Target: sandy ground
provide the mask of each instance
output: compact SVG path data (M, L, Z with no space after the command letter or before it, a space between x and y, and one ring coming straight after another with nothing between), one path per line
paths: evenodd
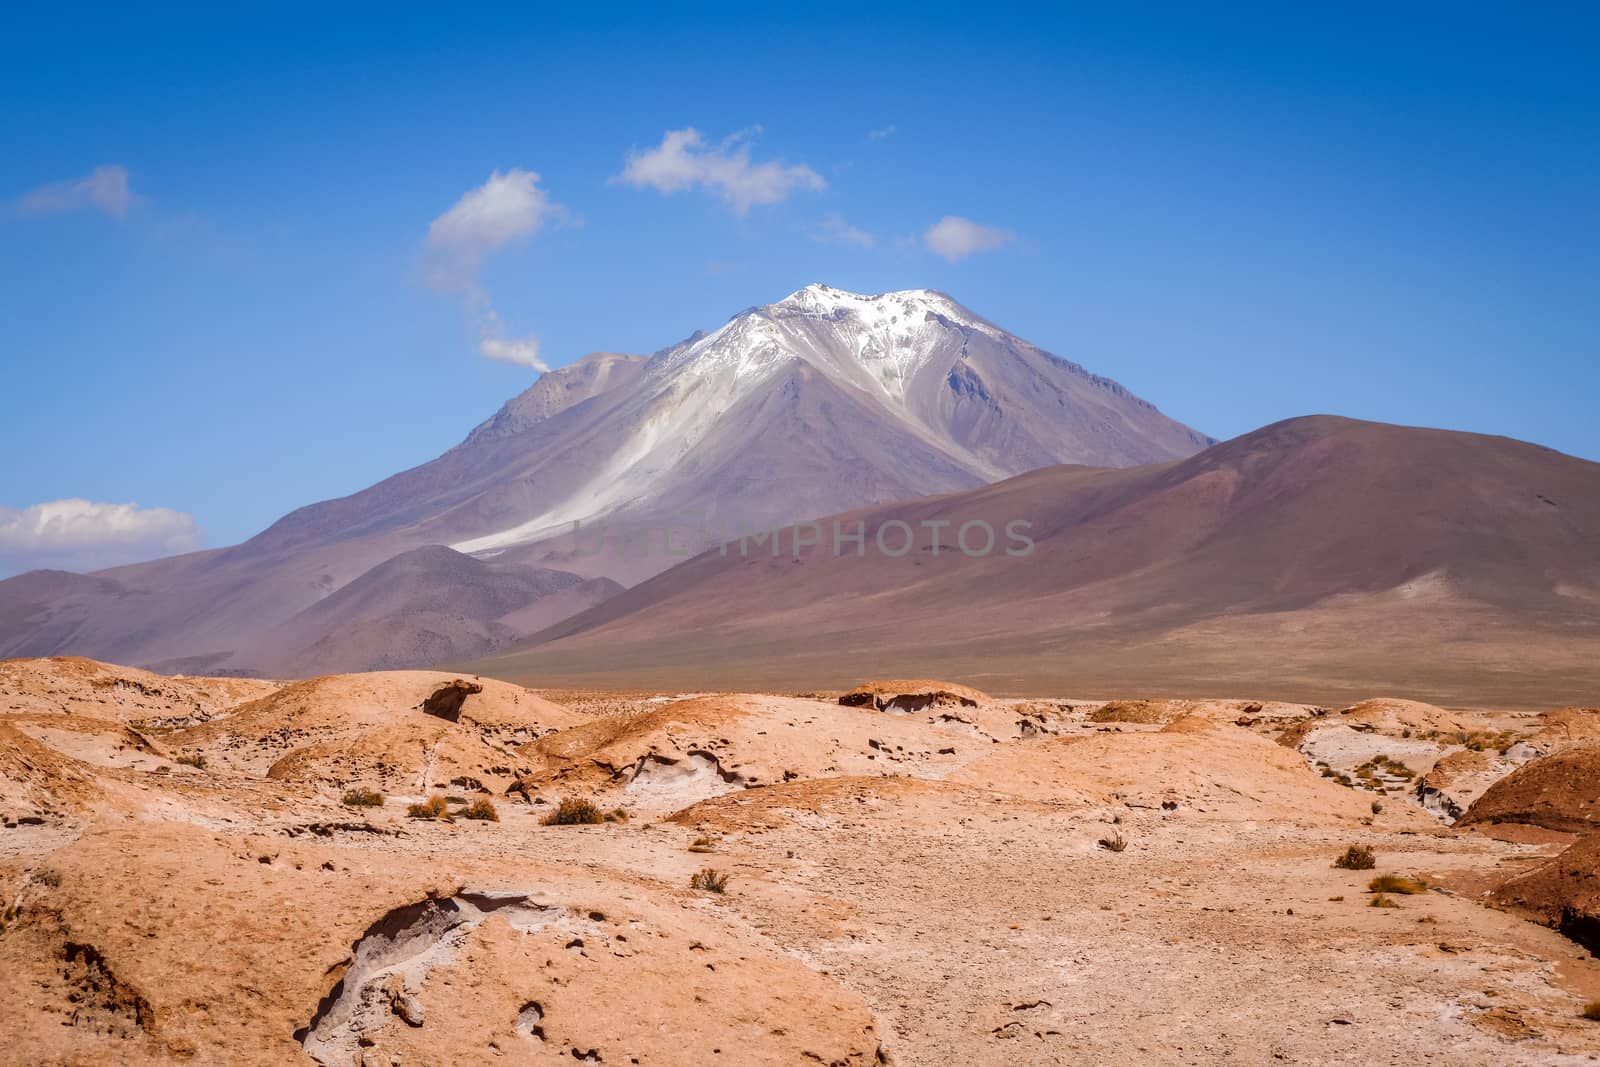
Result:
M1543 866L1582 835L1519 822L1454 826L1442 798L1467 811L1495 780L1560 751L1598 711L1545 716L1377 700L1338 709L1237 700L1105 701L1046 696L1002 701L956 687L897 682L852 707L839 695L528 690L470 677L450 719L451 674L396 672L242 688L196 679L118 688L118 668L75 661L11 661L0 675L0 881L1 1062L25 1064L194 1062L401 1065L484 1063L974 1064L1587 1063L1600 1061L1600 1026L1580 1013L1600 996L1600 960L1523 911L1489 907L1494 889ZM1387 873L1418 878L1426 888L1374 908L1368 882ZM610 818L591 825L546 825L561 800L587 799ZM1351 844L1375 850L1373 870L1341 870L1332 863ZM444 796L445 819L409 818L407 807ZM706 868L729 876L724 893L690 887ZM357 786L386 794L376 808L342 802ZM465 819L473 800L489 800L499 821ZM95 697L138 692L139 708Z

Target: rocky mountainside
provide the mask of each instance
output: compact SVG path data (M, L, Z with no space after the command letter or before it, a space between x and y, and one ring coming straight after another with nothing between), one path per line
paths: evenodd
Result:
M1128 466L1189 456L1210 443L1117 384L1023 342L941 294L923 289L869 297L812 285L776 303L746 310L711 334L699 334L648 357L599 352L544 376L441 457L347 497L300 508L242 545L105 571L90 577L31 574L0 582L0 655L80 654L172 670L285 674L425 664L477 656L595 602L618 582L635 583L678 562L670 552L642 550L638 530L670 524L707 541L729 532L929 494L970 489L1050 463ZM463 588L454 610L441 612L437 592L459 579L522 589L532 597L514 609ZM612 531L597 551L581 550L571 533L574 521ZM430 546L438 551L354 583L399 556ZM398 577L407 592L375 597L372 588Z

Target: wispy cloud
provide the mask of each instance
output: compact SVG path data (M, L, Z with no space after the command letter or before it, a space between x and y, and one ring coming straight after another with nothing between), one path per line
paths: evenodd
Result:
M896 131L896 127L893 123L885 126L869 130L867 135L869 140L873 142L879 142L884 140L893 135Z
M864 248L872 248L877 243L874 235L849 223L839 213L829 213L809 234L818 243L848 245Z
M22 510L0 507L0 573L46 568L87 571L199 549L204 536L191 515L166 508L142 508L135 504L95 503L78 497L33 505Z
M468 191L449 209L431 222L425 244L427 283L439 289L470 289L477 285L477 274L487 256L500 248L538 233L546 221L562 211L539 186L540 174L514 168L504 173L496 170L484 184Z
M465 193L455 205L432 221L424 246L423 279L436 290L461 293L476 328L480 353L489 358L546 371L549 367L541 360L536 337L504 338L503 325L478 277L485 262L497 250L532 237L548 223L566 220L565 208L551 202L538 173L514 168L506 172L494 171L484 184Z
M641 188L653 188L668 195L699 187L712 191L741 216L753 206L778 203L797 190L819 191L827 187L823 177L806 165L787 165L772 161L751 163L751 139L760 132L759 126L729 136L715 146L708 146L702 134L692 127L666 132L658 147L628 153L623 171L611 181Z
M22 197L16 206L23 215L52 215L93 209L122 220L137 198L130 188L128 171L121 165L98 166L89 176L57 182L36 189Z
M1011 231L983 225L959 216L944 216L923 233L923 243L930 250L951 262L955 262L979 252L990 251L1005 246L1015 239Z

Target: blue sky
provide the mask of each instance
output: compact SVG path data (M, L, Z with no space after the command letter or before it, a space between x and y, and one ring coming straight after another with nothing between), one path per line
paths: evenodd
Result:
M8 14L0 42L0 342L10 400L0 430L0 518L63 497L173 509L198 523L161 547L238 542L297 505L353 491L447 449L537 373L478 354L486 306L506 340L537 334L542 359L556 367L595 349L647 352L816 280L862 292L935 286L1023 337L1121 381L1177 418L1221 438L1312 411L1513 435L1600 460L1600 43L1600 19L1582 5L1342 7L1312 11L1164 6L1039 10L920 3L902 8L603 8L607 21L539 7L161 9ZM454 289L432 285L429 224L496 173L536 172L544 207L536 231L468 256ZM717 152L734 161L733 191L766 188L775 202L744 205L702 185L673 192L616 180L635 155L690 127L704 136L694 164L711 174ZM952 261L927 247L927 230L948 215L994 230L999 245ZM782 169L775 191L738 169L739 152Z

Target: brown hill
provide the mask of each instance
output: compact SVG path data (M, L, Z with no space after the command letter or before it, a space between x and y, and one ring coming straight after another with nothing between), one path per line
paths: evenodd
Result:
M139 729L149 726L173 727L207 721L228 708L275 691L279 684L255 679L167 676L78 657L0 660L0 712L45 712L83 715L129 723Z
M575 574L512 561L478 560L438 544L415 549L387 560L270 631L258 643L254 660L260 668L279 676L390 669L465 659L483 655L536 627L539 622L553 622L606 599L623 588L609 578L587 579Z
M567 709L506 683L425 671L397 671L325 676L295 683L234 709L225 717L164 736L168 749L204 756L209 765L281 780L315 783L337 790L349 786L420 795L433 789L502 790L514 778L517 760L512 750L549 732L582 721Z
M605 718L558 732L522 747L516 755L536 769L522 780L522 791L549 801L571 796L599 797L607 806L623 805L647 813L671 812L712 796L803 778L906 774L913 769L947 771L997 742L972 723L960 720L927 722L914 717L797 698L742 694L685 699L637 714Z
M1525 764L1493 784L1471 806L1461 820L1464 825L1509 822L1530 824L1564 832L1593 833L1600 829L1600 741L1591 740L1576 743Z
M823 686L879 671L955 678L991 690L1242 691L1313 700L1360 696L1378 689L1440 702L1548 706L1582 700L1600 683L1593 647L1600 634L1600 465L1504 438L1314 417L1275 424L1182 461L1124 470L1055 466L972 491L851 513L836 520L845 534L861 523L867 547L831 543L834 520L824 520L818 547L730 542L532 638L525 646L477 667L500 677L593 678L605 671L614 683ZM997 548L977 559L949 547L963 524L980 520L997 532ZM1030 523L1031 555L1008 555L1005 528L1015 520ZM897 555L906 535L899 522L919 531L914 549ZM982 547L982 528L974 526L969 545Z

